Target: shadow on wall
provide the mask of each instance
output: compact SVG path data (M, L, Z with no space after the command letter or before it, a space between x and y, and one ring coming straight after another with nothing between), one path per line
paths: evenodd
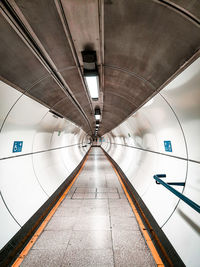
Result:
M199 236L200 238L200 228L199 224L196 223L183 212L179 209L178 208L178 212L180 215L186 222L187 223L192 227L190 228L193 228Z

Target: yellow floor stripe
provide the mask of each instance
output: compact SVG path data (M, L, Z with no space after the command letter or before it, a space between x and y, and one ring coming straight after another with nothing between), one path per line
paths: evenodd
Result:
M157 266L162 267L160 266L165 266L156 249L146 229L138 212L131 198L128 193L126 188L118 172L113 164L108 157L107 157L118 178L120 182L128 200L131 206L136 218L139 225L141 231L151 252L152 255L157 265ZM106 153L105 155L107 156Z
M74 178L63 194L52 209L40 226L33 236L29 242L20 254L16 260L12 265L12 267L16 267L20 266L25 257L28 253L46 226L59 206L66 196L68 192L74 183L77 179L85 164L88 158L89 153L88 151L88 156L87 154L86 158L79 171Z

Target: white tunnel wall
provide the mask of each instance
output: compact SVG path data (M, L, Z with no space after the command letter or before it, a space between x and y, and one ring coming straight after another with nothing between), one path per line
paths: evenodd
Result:
M200 59L198 59L170 83L157 95L119 126L107 134L103 136L102 146L121 168L140 196L182 259L186 266L199 266L200 258L199 247L200 249L200 215L194 210L161 185L156 185L153 175L158 174L166 174L165 182L186 182L185 187L177 186L173 187L195 202L200 206L200 148L199 144L200 122ZM172 152L165 152L164 141L171 141L172 147Z
M0 138L0 189L1 193L0 200L1 217L0 242L0 249L8 242L56 190L79 164L85 155L89 148L87 135L81 129L71 122L55 116L49 112L49 109L4 83L0 81L0 125L1 129ZM22 151L13 153L13 145L14 141L23 141Z

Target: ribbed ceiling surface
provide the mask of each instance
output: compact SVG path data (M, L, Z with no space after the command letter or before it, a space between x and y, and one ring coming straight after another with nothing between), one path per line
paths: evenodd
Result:
M200 47L200 1L194 1L124 0L36 0L32 1L24 0L1 1L1 12L0 25L1 37L0 48L1 56L0 73L3 79L7 81L19 90L74 122L89 134L93 134L95 125L94 108L98 105L102 110L102 118L99 133L101 135L111 130L124 120L141 106L146 100L159 91L163 84L178 71L183 64L195 55ZM94 49L97 53L100 81L100 96L99 101L91 101L83 77L81 50L88 49Z

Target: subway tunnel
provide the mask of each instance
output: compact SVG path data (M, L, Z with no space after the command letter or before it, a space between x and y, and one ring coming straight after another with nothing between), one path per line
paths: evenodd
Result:
M196 267L200 266L200 92L200 2L196 0L191 1L181 0L48 0L1 0L0 35L0 226L0 266L168 266L183 266Z

